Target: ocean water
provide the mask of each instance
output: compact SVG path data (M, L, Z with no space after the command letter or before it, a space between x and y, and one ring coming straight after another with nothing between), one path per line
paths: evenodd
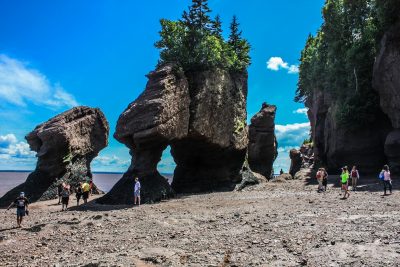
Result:
M11 189L25 181L28 176L31 172L14 172L0 171L0 197L2 196ZM123 175L122 173L93 173L93 180L96 185L104 192L108 192L113 186ZM172 174L163 174L171 183L172 180Z

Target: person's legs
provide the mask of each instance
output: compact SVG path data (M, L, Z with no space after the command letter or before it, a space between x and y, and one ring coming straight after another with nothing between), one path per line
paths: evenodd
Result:
M140 198L140 194L137 198L138 198L138 204L140 207L141 202L140 204L141 201Z
M384 189L384 195L386 195L387 185L387 181L383 181Z
M391 195L392 193L392 185L391 181L388 181L388 185L390 193Z
M22 216L17 215L17 226L20 227L20 217Z

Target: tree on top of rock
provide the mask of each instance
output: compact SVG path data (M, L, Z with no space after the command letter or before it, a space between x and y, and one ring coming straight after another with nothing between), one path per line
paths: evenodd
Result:
M222 32L222 22L219 15L217 15L213 21L211 23L211 33L218 38L222 40L223 40Z
M231 21L230 28L231 32L229 37L228 44L232 52L231 55L232 64L235 69L245 69L249 64L250 66L251 60L249 55L250 49L250 45L247 40L242 38L242 31L238 29L240 25L236 16L233 16L232 23Z
M192 4L187 11L184 11L181 19L177 21L172 21L164 19L160 21L161 25L160 40L154 44L160 51L160 57L159 64L170 62L174 62L178 63L183 67L184 71L195 71L207 69L220 68L236 71L244 71L250 64L250 59L249 55L250 47L247 41L241 38L241 31L237 28L235 34L239 34L233 45L223 39L222 32L222 24L218 14L213 21L210 17L211 9L209 8L207 0L192 0ZM236 27L240 26L237 23Z

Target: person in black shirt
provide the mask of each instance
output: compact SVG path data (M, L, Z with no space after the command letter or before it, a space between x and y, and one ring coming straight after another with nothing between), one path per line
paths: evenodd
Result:
M10 205L7 209L8 211L13 205L17 206L17 222L18 228L20 228L22 223L23 217L26 215L24 214L28 214L28 208L29 202L27 198L25 196L24 192L21 192L19 197L12 203Z

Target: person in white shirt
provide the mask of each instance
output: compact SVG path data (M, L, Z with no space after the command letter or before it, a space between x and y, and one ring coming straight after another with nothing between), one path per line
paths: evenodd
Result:
M134 193L134 204L135 206L137 202L140 207L140 193L141 185L139 181L138 177L135 178Z

